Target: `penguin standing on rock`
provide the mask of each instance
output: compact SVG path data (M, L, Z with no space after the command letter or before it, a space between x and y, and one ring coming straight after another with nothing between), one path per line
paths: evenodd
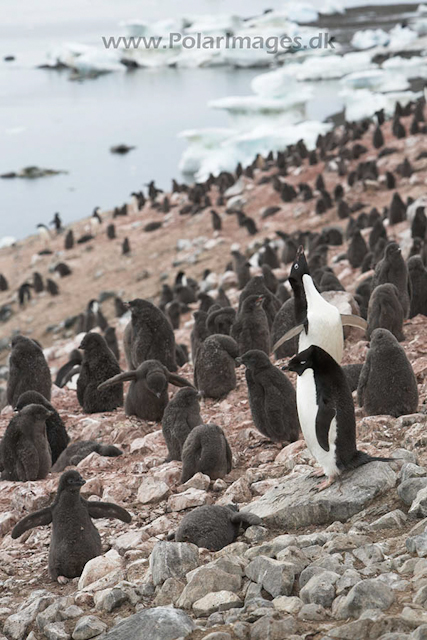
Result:
M302 430L308 449L323 469L313 473L317 476L326 475L327 479L317 487L319 491L327 488L345 471L353 469L372 461L390 461L390 458L373 457L357 449L356 440L356 424L352 394L345 375L339 364L323 349L315 345L311 345L292 359L284 369L297 372L301 393L297 395L298 413Z
M289 281L294 292L295 306L295 318L297 325L285 334L273 347L274 353L287 340L299 334L299 352L314 344L322 348L334 358L338 364L342 361L344 339L343 334L343 326L354 326L366 330L367 324L365 320L357 316L340 314L337 308L325 300L318 291L309 272L302 245L298 250L296 258L291 270Z
M126 415L135 415L144 420L157 421L161 420L168 401L168 383L181 387L187 386L193 388L192 384L183 378L169 371L163 364L156 360L146 360L135 370L120 373L100 384L97 390L103 390L111 386L122 385L124 381L132 381L125 402L125 409Z
M250 408L253 420L257 430L273 442L293 442L298 439L299 427L294 387L287 377L271 363L267 355L260 350L250 350L236 360L237 364L244 364L246 368L245 374L248 388Z
M86 563L94 557L101 555L102 551L101 539L98 531L92 522L91 518L115 518L127 523L131 522L131 515L123 508L115 504L95 501L87 501L80 496L80 489L86 483L76 470L71 470L64 473L59 480L58 491L52 504L28 515L19 522L12 531L12 538L16 539L26 531L35 527L52 524L52 534L49 552L49 576L60 584L68 583L68 579L80 576Z

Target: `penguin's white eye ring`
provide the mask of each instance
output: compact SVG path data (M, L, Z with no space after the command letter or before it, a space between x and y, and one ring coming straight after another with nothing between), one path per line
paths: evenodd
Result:
M294 267L296 270L300 267L299 266L298 264L295 264Z
M306 363L305 359L304 361L301 361L300 364L302 365L306 364Z

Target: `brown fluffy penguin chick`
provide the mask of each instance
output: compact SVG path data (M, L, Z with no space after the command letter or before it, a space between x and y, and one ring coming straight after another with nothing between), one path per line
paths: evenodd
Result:
M84 354L79 377L77 383L77 397L80 404L86 413L92 413L112 411L118 407L123 405L123 384L119 385L112 390L106 391L100 391L98 388L101 383L120 373L120 367L115 357L102 336L96 333L87 333L84 337L79 348L84 350Z
M365 414L369 416L374 415L390 415L396 417L416 413L418 406L418 389L415 374L403 348L398 342L391 332L386 329L377 328L373 331L371 336L370 345L365 362L360 375L357 393L359 406L363 407Z
M396 338L400 342L405 339L403 332L403 310L399 298L399 293L395 285L389 283L376 286L372 293L369 302L367 319L368 323L366 334L369 341L373 331L377 328L381 328L388 329Z
M65 425L60 416L53 406L40 394L34 391L27 391L20 396L16 405L15 410L19 411L31 404L42 405L52 413L46 419L46 427L47 437L51 451L52 463L53 465L60 455L67 447L70 439L67 433Z
M167 445L169 454L167 460L182 460L182 449L189 433L197 426L203 423L200 413L199 394L196 389L190 388L185 388L180 390L168 404L164 412L162 423L162 432Z
M85 458L93 452L96 452L98 455L108 457L116 457L122 455L122 451L113 445L107 445L91 440L87 441L81 441L70 444L61 454L55 463L52 467L52 472L59 472L64 471L67 466L76 466Z
M384 257L376 266L372 282L372 291L380 284L390 283L395 285L399 293L399 299L402 306L405 319L409 315L411 290L407 266L402 256L400 247L397 243L392 242L386 246Z
M158 360L171 371L177 371L175 348L175 340L173 330L166 316L152 303L143 299L134 299L128 303L131 313L131 320L126 327L124 335L124 346L126 358L130 369L135 369L143 362L147 360Z
M86 563L94 557L101 555L102 551L101 537L91 518L115 518L127 523L131 522L131 515L123 508L112 503L106 503L95 501L88 501L81 497L80 489L86 483L76 470L69 470L60 477L57 493L52 504L25 517L14 527L11 534L13 539L20 537L24 532L36 527L52 524L52 532L49 553L49 576L63 585L70 579L80 576Z
M215 334L207 337L198 349L195 361L194 370L194 383L203 396L210 397L216 399L223 398L232 390L236 387L235 358L239 355L238 348L236 341L229 336Z
M53 414L48 408L38 404L30 404L23 408L9 423L0 445L0 464L2 468L1 478L5 480L26 481L43 479L47 477L51 467L51 452L46 432L46 419Z
M234 542L239 534L241 526L245 529L252 525L258 525L262 524L262 520L254 514L249 513L239 512L237 505L229 505L225 506L215 505L204 505L193 510L184 516L175 535L175 541L180 542L188 542L194 544L199 547L206 548L212 551L218 551L224 547Z
M263 307L264 296L252 295L244 300L236 321L231 328L232 337L237 341L240 356L252 349L261 350L269 356L270 351L270 333L268 319Z
M124 381L131 381L125 401L125 409L126 415L135 415L141 419L158 422L162 420L163 414L168 402L168 383L181 387L187 386L193 388L191 383L178 375L170 372L159 360L146 360L135 370L124 372L117 375L99 385L98 389L102 391L112 386L122 385Z
M213 480L223 477L232 470L232 453L230 447L223 431L220 427L214 424L203 424L194 428L187 437L182 450L182 459L183 463L181 479L181 483L185 483L194 475L199 472L207 475Z
M297 412L295 389L287 376L271 363L267 355L260 350L250 350L236 360L238 364L244 364L246 368L245 372L248 389L251 412L254 423L259 432L274 442L293 442L299 439L299 422Z
M9 364L9 372L7 388L7 399L9 404L14 407L20 395L26 391L37 391L50 401L51 397L51 376L49 368L41 348L36 342L31 339L18 334L13 338L11 343L12 349Z

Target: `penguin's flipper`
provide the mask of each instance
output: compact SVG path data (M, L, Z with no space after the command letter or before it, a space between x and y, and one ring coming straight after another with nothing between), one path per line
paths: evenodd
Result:
M131 371L123 372L109 379L98 385L97 390L101 390L105 388L119 383L125 381L135 381L137 378L137 372L134 370Z
M52 512L50 506L30 514L17 523L13 529L11 535L12 538L15 539L19 537L26 531L36 527L50 524L52 521Z
M367 330L367 321L363 318L359 316L356 316L352 314L341 314L341 319L343 327L346 326L351 326L359 328L363 330Z
M276 343L273 347L273 352L274 352L285 342L300 334L305 328L305 324L301 324L294 327L285 333Z
M111 518L118 519L124 522L129 523L131 520L131 514L123 508L113 503L90 501L83 500L88 509L89 514L91 518Z
M254 514L242 512L238 512L231 515L230 519L232 523L237 524L241 524L244 529L248 528L249 526L253 526L262 525L262 521L260 517Z
M176 374L172 373L168 371L167 374L168 381L169 383L179 387L189 387L194 389L195 388L189 381L182 377Z
M320 445L325 451L329 451L329 432L331 423L336 414L333 404L326 399L320 398L315 426L316 428L316 436Z

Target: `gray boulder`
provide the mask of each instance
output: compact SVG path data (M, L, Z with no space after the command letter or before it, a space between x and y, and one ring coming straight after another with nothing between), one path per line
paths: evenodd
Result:
M156 607L158 608L145 609L129 617L118 624L103 636L103 640L176 640L177 638L184 637L196 628L194 623L188 615L182 610L168 607Z
M353 471L324 491L315 493L311 490L318 484L318 480L307 476L287 478L275 488L268 491L258 500L243 508L242 511L255 514L262 518L265 526L275 526L289 530L314 525L328 524L338 520L346 521L367 506L372 500L395 486L397 477L389 464L378 462L372 462Z

